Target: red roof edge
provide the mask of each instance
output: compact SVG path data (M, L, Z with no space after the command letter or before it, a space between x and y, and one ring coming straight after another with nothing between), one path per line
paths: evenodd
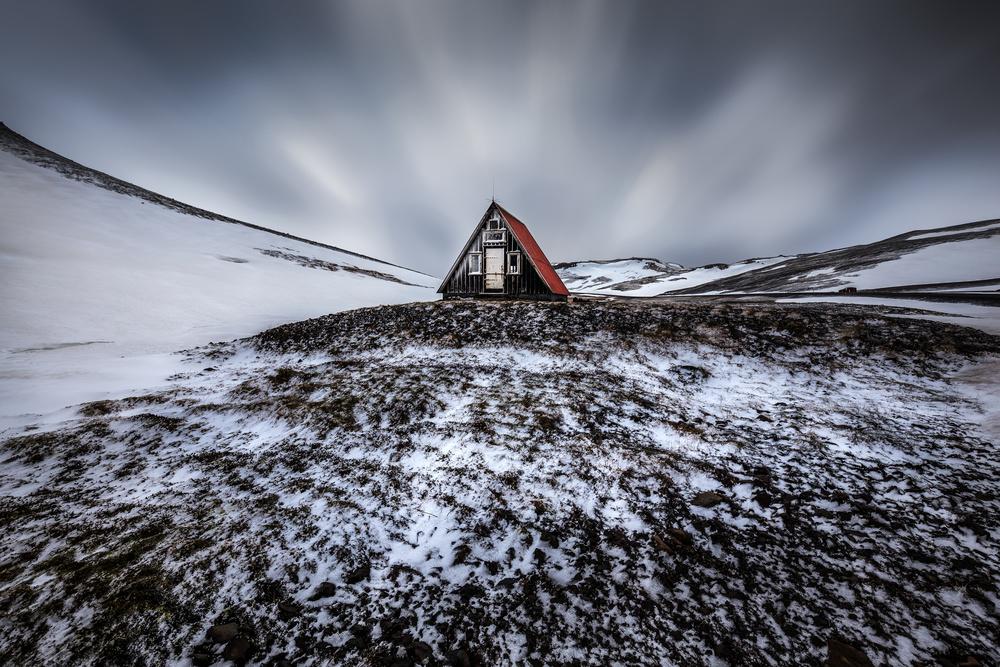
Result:
M537 271L552 293L569 297L569 292L527 228L524 224L498 204L495 205L504 217L508 225L526 252Z

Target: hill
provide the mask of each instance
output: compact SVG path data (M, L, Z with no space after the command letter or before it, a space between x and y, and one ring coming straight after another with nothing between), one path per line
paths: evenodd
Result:
M632 302L574 304L450 302L369 308L286 325L247 339L193 350L169 385L145 394L84 405L61 420L40 422L0 440L0 517L0 661L9 664L208 664L251 651L253 665L736 665L817 664L843 641L882 665L954 664L973 654L984 664L997 663L1000 464L993 425L1000 403L975 382L995 378L1000 339L969 329L905 317L919 312L812 304L663 304Z
M164 374L170 363L149 356L252 334L278 324L357 307L435 298L436 279L369 257L259 227L197 209L85 167L40 147L0 124L0 262L5 284L0 296L0 400L5 416L41 411L93 398L114 387L135 387L135 374L147 379ZM33 381L44 376L44 386Z
M631 266L615 263L611 272L603 262L580 262L557 266L564 281L573 291L634 296L835 291L843 287L853 287L860 290L906 291L980 290L997 292L1000 287L1000 220L989 220L927 230L917 230L872 243L817 253L746 260L733 265L715 264L688 270L673 263L668 270L650 270L637 279ZM666 267L658 260L647 260Z

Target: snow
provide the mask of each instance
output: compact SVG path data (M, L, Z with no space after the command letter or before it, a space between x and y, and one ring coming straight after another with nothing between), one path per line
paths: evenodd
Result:
M851 286L861 289L867 289L909 285L1000 279L1000 233L990 237L932 245L864 270L839 276Z
M17 598L11 615L0 619L0 651L15 640L47 656L59 640L72 657L86 656L89 618L73 616L82 597L104 612L141 566L163 570L161 591L180 606L159 628L116 626L143 654L182 663L212 623L237 619L255 630L263 664L285 652L300 665L365 664L365 653L346 647L354 623L375 624L370 639L384 651L406 648L377 624L404 618L413 640L429 642L439 659L460 645L474 648L492 664L524 664L529 657L550 664L700 664L722 642L750 663L819 663L831 632L862 645L876 664L918 665L957 646L992 661L997 621L984 607L993 589L952 566L956 559L972 560L977 573L998 571L997 454L988 437L988 414L996 405L996 345L976 332L849 307L808 304L655 304L630 302L607 304L423 304L356 311L285 326L252 339L195 350L181 361L186 369L153 394L76 410L2 444L0 492L19 512L0 540L5 552L28 555L0 592L35 581L57 635L47 635ZM159 536L147 557L72 597L51 574L71 542L79 563L112 562L148 533ZM691 544L658 551L651 536L669 539L671 529L686 532ZM298 646L302 636L334 644L332 660ZM276 616L275 600L296 602L304 611L291 623ZM690 505L700 491L716 491L726 500L710 509ZM360 564L371 564L371 579L348 585L345 579ZM310 600L321 582L333 582L337 591L323 600ZM853 337L864 325L884 337Z
M604 295L621 295L633 297L646 297L657 296L665 292L694 287L723 278L774 265L791 258L786 255L748 260L722 268L713 266L684 269L677 264L668 265L679 269L668 273L654 268L647 268L640 260L625 260L613 262L582 262L572 267L558 270L560 277L573 293ZM636 280L644 280L639 284L626 284Z
M917 314L889 313L895 317L911 317L951 323L976 328L993 335L1000 335L1000 306L987 306L962 303L951 303L922 301L918 299L895 299L856 294L846 295L835 295L832 294L814 297L783 297L774 300L779 303L857 303L865 305L882 306L905 309L915 309L923 312Z
M931 238L936 238L954 235L973 231L977 232L995 229L1000 230L1000 221L994 223L970 229L950 229L942 231L931 232L907 237L907 240L917 240Z
M176 370L162 354L218 341L251 335L271 326L357 307L435 299L436 278L235 224L197 218L67 178L0 150L0 267L5 285L0 293L0 418L8 421L22 414L45 412L67 405L158 383ZM410 285L374 277L363 270L389 275ZM327 269L304 266L305 260L320 260Z

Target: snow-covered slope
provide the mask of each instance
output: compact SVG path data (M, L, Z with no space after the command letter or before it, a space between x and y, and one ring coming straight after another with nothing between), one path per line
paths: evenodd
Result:
M691 269L653 259L575 262L557 265L557 270L568 288L576 293L646 297L664 294L698 294L818 291L836 290L846 286L864 290L918 291L1000 291L1000 220L987 220L931 230L918 230L870 244L811 254L752 259L730 265L717 264Z
M873 243L812 254L790 257L766 267L710 281L695 287L668 291L678 293L830 291L847 286L863 290L878 289L908 291L916 289L931 290L956 289L997 291L1000 287L1000 220L987 220L931 230L918 230Z
M600 293L604 291L642 291L646 285L656 284L664 278L683 270L680 264L665 263L653 258L628 258L630 259L596 260L555 264L554 267L569 290L576 293Z
M576 304L443 302L364 309L280 327L250 339L192 351L184 372L162 390L88 405L0 442L0 663L30 665L229 665L222 658L253 649L252 665L342 666L549 665L711 666L820 665L835 640L854 645L878 665L999 664L1000 464L993 427L1000 407L995 382L1000 339L965 328L894 317L859 306L629 302Z
M715 264L689 269L675 263L665 263L655 259L640 259L575 262L556 265L557 272L571 291L578 294L621 295L636 297L657 296L665 291L696 287L725 278L776 264L790 258L780 256L776 257L750 259L733 265Z
M280 234L192 208L78 165L31 143L0 124L0 269L4 278L0 299L0 401L6 411L31 408L29 381L40 374L66 375L77 363L101 368L115 360L171 351L249 335L274 325L352 308L435 298L435 278L370 258Z

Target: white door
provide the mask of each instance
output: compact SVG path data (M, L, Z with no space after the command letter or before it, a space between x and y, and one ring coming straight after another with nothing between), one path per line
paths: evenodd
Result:
M485 288L488 290L502 290L504 287L504 247L486 247L485 252Z

